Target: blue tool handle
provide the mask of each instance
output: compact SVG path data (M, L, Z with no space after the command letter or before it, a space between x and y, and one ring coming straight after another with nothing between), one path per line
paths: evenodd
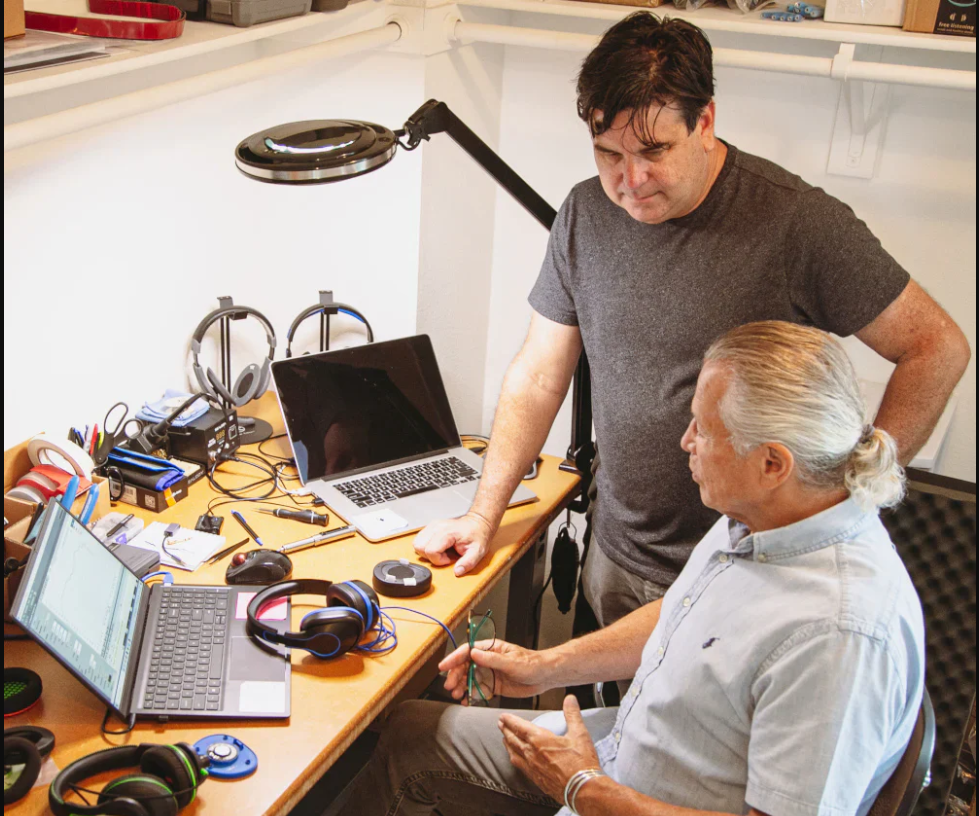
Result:
M60 502L61 506L70 513L73 505L77 497L79 488L80 480L77 475L72 477L67 486Z
M99 498L100 490L98 485L93 484L90 490L85 504L83 510L79 519L82 525L87 526L90 522L94 513Z

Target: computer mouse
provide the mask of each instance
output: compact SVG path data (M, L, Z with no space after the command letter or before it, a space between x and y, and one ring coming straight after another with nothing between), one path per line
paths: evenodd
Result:
M242 585L267 586L287 580L293 573L293 563L287 555L273 551L259 549L244 553L239 553L234 556L226 574L226 580L229 585Z

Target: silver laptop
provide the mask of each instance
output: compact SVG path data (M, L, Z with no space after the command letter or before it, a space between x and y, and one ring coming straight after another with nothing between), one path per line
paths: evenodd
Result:
M423 335L275 362L272 373L292 449L302 483L370 541L377 542L420 530L434 520L463 516L471 507L482 471L483 459L462 446L429 337ZM522 484L513 495L510 506L534 502L538 498Z
M177 719L287 719L291 713L291 663L284 649L259 646L248 636L244 608L261 588L202 586L147 586L59 503L50 504L12 609L11 617L72 674L126 722L134 718Z

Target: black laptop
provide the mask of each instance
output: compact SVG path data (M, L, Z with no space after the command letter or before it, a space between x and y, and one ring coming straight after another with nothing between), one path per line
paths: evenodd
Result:
M203 586L147 586L73 516L56 502L49 505L10 616L43 647L122 719L285 719L291 715L291 663L283 649L260 647L248 635L244 609L259 588ZM287 604L283 615L287 623L290 611Z

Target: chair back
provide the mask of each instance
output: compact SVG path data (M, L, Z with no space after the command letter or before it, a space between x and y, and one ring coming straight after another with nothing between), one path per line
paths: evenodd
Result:
M883 789L869 812L869 816L910 816L918 802L920 795L929 783L931 762L934 754L936 736L935 715L931 700L926 690L916 727L911 740L901 762L893 775Z

